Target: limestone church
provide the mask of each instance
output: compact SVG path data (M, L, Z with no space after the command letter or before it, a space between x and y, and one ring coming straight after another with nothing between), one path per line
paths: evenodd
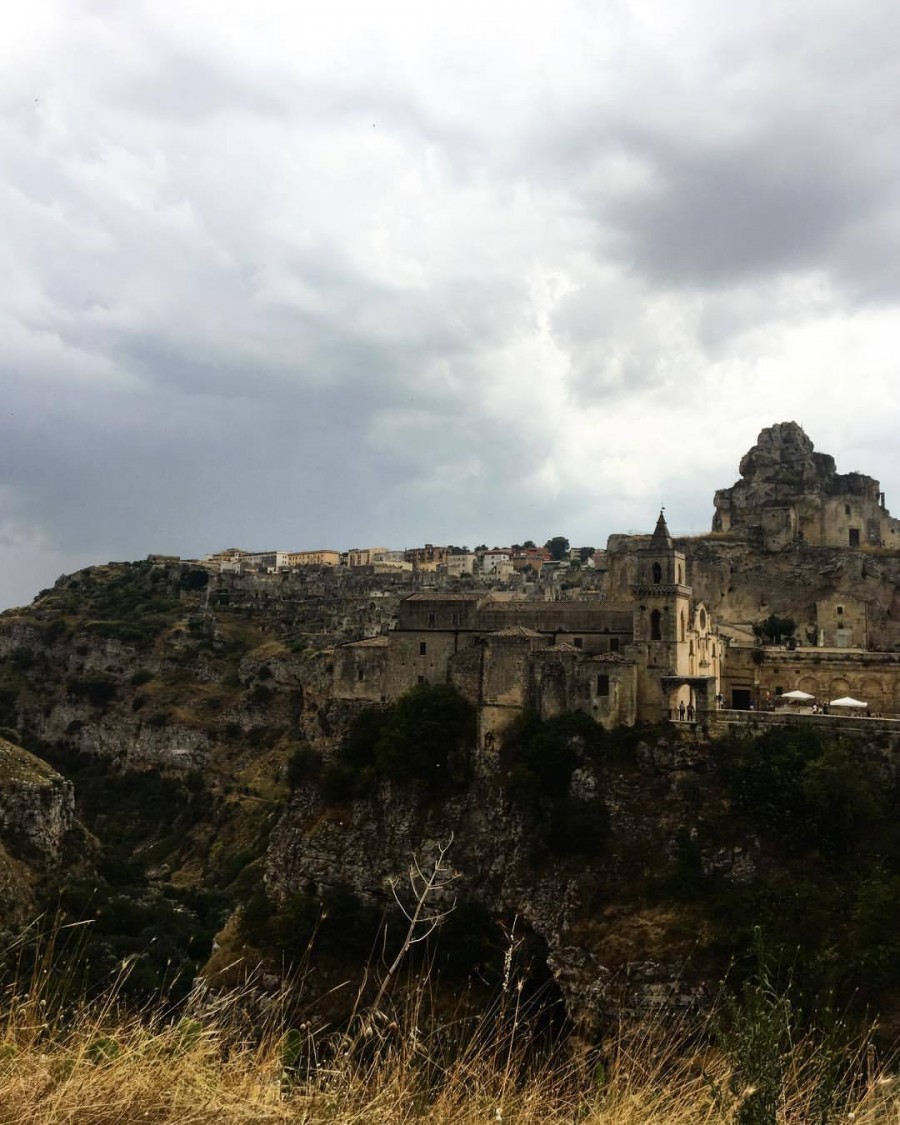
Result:
M481 738L503 729L523 708L537 711L544 719L569 710L585 711L606 728L671 717L700 717L713 707L721 686L722 644L705 605L694 600L686 577L685 555L675 548L661 511L654 533L638 551L635 583L606 599L544 602L512 599L488 592L413 594L400 603L397 629L387 635L342 646L335 651L335 697L370 702L387 702L420 683L452 683L479 708Z

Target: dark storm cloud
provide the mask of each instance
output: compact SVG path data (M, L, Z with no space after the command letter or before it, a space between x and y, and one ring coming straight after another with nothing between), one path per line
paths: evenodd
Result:
M852 298L895 296L900 239L896 203L900 181L900 154L896 142L896 123L900 115L900 79L893 46L900 31L900 11L878 3L852 10L836 4L820 17L808 6L787 7L770 20L737 17L735 32L717 25L714 11L701 4L666 54L642 41L635 44L631 65L607 74L604 87L562 120L551 113L552 128L538 128L530 154L540 176L564 177L594 225L595 250L657 286L713 289L774 278L787 272L826 271Z
M763 425L794 412L820 447L839 455L839 441L889 447L895 302L900 271L896 131L900 102L894 54L900 11L874 1L843 12L839 3L725 12L717 3L532 6L369 6L338 0L326 9L273 0L221 6L201 0L165 11L137 0L64 8L54 0L38 0L14 16L0 45L1 288L0 547L17 591L92 557L139 556L158 549L200 554L224 545L298 547L507 540L563 534L598 546L609 531L643 527L667 496L687 514L672 526L707 527L712 489L733 481L737 461ZM856 411L834 408L853 373Z

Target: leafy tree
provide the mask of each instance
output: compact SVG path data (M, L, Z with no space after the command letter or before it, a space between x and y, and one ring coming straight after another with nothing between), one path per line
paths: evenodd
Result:
M292 791L306 782L318 777L322 767L322 757L308 742L301 742L294 749L288 759L287 766L287 779Z
M535 713L523 713L505 732L500 758L506 770L506 789L511 798L521 804L548 798L559 801L566 796L573 769L585 752L595 749L603 735L602 729L587 715L581 712L570 712L542 722Z
M325 802L337 803L370 794L382 777L400 783L416 780L425 782L433 792L445 792L468 782L470 774L470 753L475 741L475 711L471 704L452 686L422 684L412 689L386 708L367 708L354 719L337 753L336 760L325 767L320 780L320 791Z
M795 620L789 617L781 617L772 613L768 618L754 626L754 633L758 640L775 644L779 644L793 636L797 627Z
M549 551L552 559L558 561L563 559L568 553L570 546L568 538L561 536L557 536L548 540L544 545L545 549Z
M781 727L738 748L724 764L724 772L735 810L749 815L761 827L773 833L773 840L788 854L798 847L815 848L828 857L841 857L868 836L877 836L885 826L890 797L880 772L871 761L862 768L858 750L807 727Z
M427 782L432 789L443 789L468 778L468 753L475 741L475 711L471 704L452 686L422 684L410 690L389 708L375 746L375 767L380 774L393 780L402 781L413 778Z

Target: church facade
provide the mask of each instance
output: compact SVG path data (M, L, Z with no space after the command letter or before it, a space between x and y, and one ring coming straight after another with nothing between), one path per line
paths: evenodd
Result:
M571 710L585 711L606 728L668 718L694 718L713 708L721 688L722 644L706 606L693 598L683 554L675 548L662 512L654 532L638 555L636 581L612 600L532 601L483 592L414 594L400 603L397 628L387 635L341 646L335 651L334 696L373 703L390 701L420 683L452 683L478 708L481 737L489 740L526 708L546 718Z

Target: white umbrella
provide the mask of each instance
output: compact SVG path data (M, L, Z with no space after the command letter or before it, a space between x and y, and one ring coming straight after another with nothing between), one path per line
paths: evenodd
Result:
M830 702L829 706L834 707L865 708L867 707L867 703L845 696Z
M813 700L815 696L801 690L795 690L784 693L779 697L783 700L786 700L794 702L807 702Z

